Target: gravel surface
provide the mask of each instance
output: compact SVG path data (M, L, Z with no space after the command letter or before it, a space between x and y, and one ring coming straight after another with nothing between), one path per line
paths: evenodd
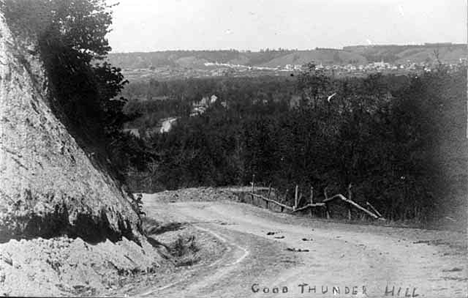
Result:
M144 228L149 232L150 240L141 247L127 239L114 243L107 241L91 245L78 238L59 237L50 239L14 240L0 244L0 295L43 296L111 296L176 297L386 297L385 291L394 291L394 297L418 295L417 297L467 297L467 239L465 233L342 223L281 213L237 202L237 197L228 190L205 188L143 195L144 209L147 215Z
M144 195L144 204L148 214L161 215L189 224L194 227L210 233L226 245L226 251L214 266L206 265L200 266L192 277L188 276L182 281L144 290L140 295L167 297L348 297L378 297L393 296L442 297L467 297L466 234L453 232L340 223L289 215L231 201L225 198L212 199L208 202L193 200L196 190L182 190L184 195L177 194L178 199L167 200L167 193ZM177 193L171 192L170 197L175 198Z
M12 240L0 245L0 296L83 296L109 294L127 284L133 282L133 277L137 276L142 279L154 272L163 270L166 265L159 252L144 241L141 247L135 243L126 239L115 243L108 241L92 245L78 238L57 237L52 239Z

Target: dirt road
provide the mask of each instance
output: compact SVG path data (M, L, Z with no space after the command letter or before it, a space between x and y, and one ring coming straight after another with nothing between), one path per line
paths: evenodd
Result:
M200 232L207 233L227 247L221 257L209 264L200 265L190 269L192 273L179 280L141 290L138 295L148 297L392 297L467 297L467 277L466 254L462 246L453 245L453 238L462 237L466 235L447 232L342 224L276 213L253 206L229 201L209 202L193 202L189 201L161 202L156 195L145 195L144 206L148 215L156 218L169 217L175 221L188 222Z

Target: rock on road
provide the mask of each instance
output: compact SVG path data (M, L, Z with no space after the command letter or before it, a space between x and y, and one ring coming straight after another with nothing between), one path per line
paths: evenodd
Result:
M197 230L211 235L225 246L226 250L218 260L196 268L191 277L161 286L144 289L138 296L151 297L431 297L467 297L466 253L462 249L443 244L444 239L467 236L460 233L397 228L337 223L277 213L257 207L225 200L205 202L182 201L170 202L158 200L158 195L145 195L143 199L146 213L149 217L169 216L175 221L191 223ZM433 240L440 245L429 245Z

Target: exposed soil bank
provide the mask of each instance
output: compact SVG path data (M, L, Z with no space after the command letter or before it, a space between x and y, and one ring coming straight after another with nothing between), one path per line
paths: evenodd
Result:
M85 242L79 238L58 237L53 239L13 240L0 245L0 295L19 296L55 296L98 295L109 294L132 281L136 275L140 279L147 275L153 275L154 272L163 270L169 264L161 256L159 252L145 241L142 241L142 247L125 238L119 242L113 243L109 240L93 245Z

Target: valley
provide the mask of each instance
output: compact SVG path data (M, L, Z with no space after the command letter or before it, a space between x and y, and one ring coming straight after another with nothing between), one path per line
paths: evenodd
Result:
M348 46L341 49L325 48L318 48L311 50L268 49L257 52L231 50L193 51L171 51L139 53L111 53L108 58L110 63L121 68L126 77L131 81L140 80L165 80L185 78L229 77L289 76L298 73L303 70L303 65L312 62L330 75L339 76L363 76L374 73L397 74L406 74L417 71L426 71L439 62L450 65L456 69L457 65L466 63L466 45L446 43L427 43L422 45L382 45Z
M345 4L287 4L284 19L275 5L259 5L255 10L252 3L209 1L188 5L182 1L142 1L120 4L138 17L126 16L128 23L120 29L133 31L121 38L124 46L135 45L137 49L231 48L226 44L269 45L315 45L324 36L323 45L339 46L345 36L331 43L333 27L340 34L365 34L348 40L347 44L368 44L341 48L234 50L181 50L116 53L107 35L123 17L112 18L119 5L102 0L3 0L0 4L0 264L0 296L221 297L392 297L463 298L468 296L467 256L468 178L467 100L467 52L465 44L448 42L401 45L374 45L370 38L393 44L394 39L375 39L383 34L351 28L361 19L348 11L373 11L369 17L391 12L388 7L357 2L345 9ZM321 10L334 5L333 17L316 22ZM226 27L231 15L235 25L260 21L239 31ZM342 10L342 18L353 17L352 22L336 23L335 10ZM258 13L275 18L261 24ZM403 6L393 7L399 18L404 16ZM419 16L423 7L405 7ZM187 20L190 28L174 33ZM142 16L151 13L147 28ZM264 13L273 6L278 14ZM229 14L220 17L226 5ZM253 39L240 41L234 36ZM165 6L176 5L164 13ZM321 29L315 27L333 21ZM447 5L454 12L462 11Z

